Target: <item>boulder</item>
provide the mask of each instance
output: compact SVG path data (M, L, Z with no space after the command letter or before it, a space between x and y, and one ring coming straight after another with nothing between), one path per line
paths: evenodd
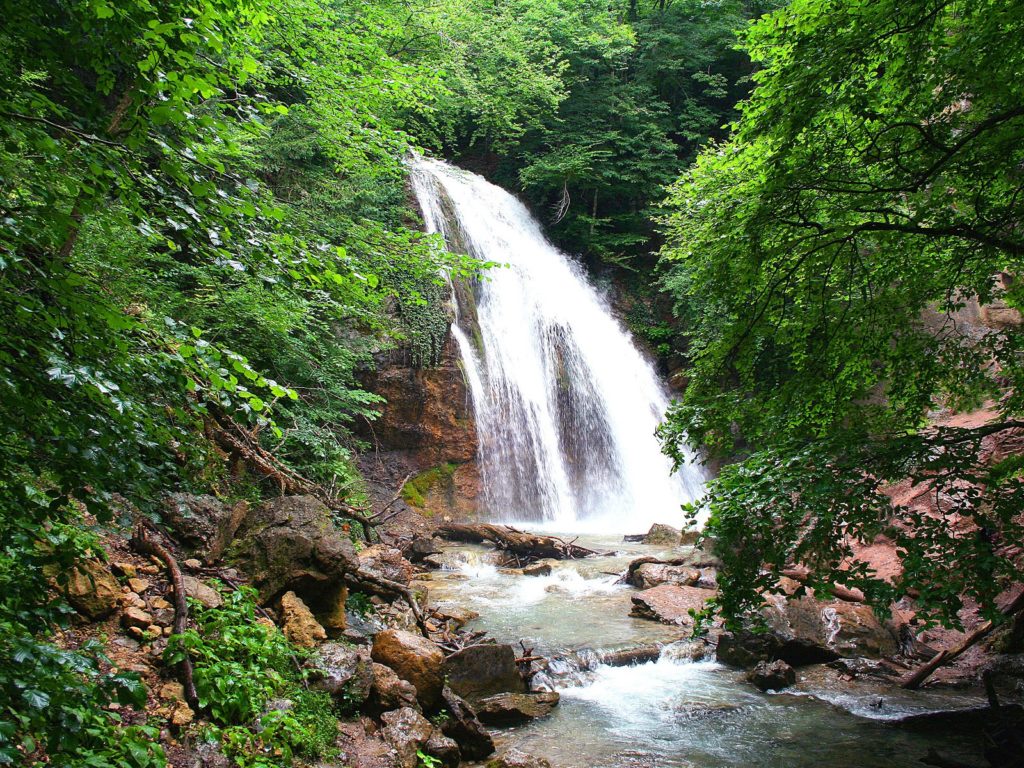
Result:
M551 768L551 764L545 759L537 757L527 754L515 749L511 749L503 754L487 762L485 768Z
M509 692L517 693L526 691L526 687L515 662L516 656L512 646L505 644L483 644L464 648L444 660L443 673L450 688L457 694L473 703L481 699L495 694Z
M372 684L366 708L370 713L378 715L384 712L407 707L414 709L420 707L417 700L415 686L399 677L396 672L389 667L378 663L372 663Z
M305 648L312 648L327 638L327 634L323 627L318 623L312 613L303 601L294 592L290 591L281 596L280 607L283 633L294 645Z
M248 504L244 501L229 508L214 496L173 493L164 498L161 511L163 522L174 531L176 540L180 542L186 550L202 559L209 564L219 560L231 542L248 509Z
M121 592L118 582L107 568L98 560L81 560L70 570L67 583L62 585L63 592L69 604L80 614L87 619L94 620L105 618L115 611L118 605Z
M640 618L650 619L673 625L692 627L694 620L691 611L698 612L704 609L705 602L715 595L714 591L693 587L678 586L670 584L664 584L644 591L632 597L633 608L630 615Z
M419 763L417 752L421 751L439 760L445 768L454 768L460 763L460 755L458 747L455 742L445 736L417 711L411 708L403 708L384 713L381 718L384 726L381 731L381 736L396 752L400 768L416 768Z
M439 554L442 552L441 543L437 540L431 537L423 536L418 536L410 541L403 549L403 554L408 560L414 563L418 563L428 556Z
M325 643L319 647L316 653L307 664L311 688L328 692L343 711L353 711L362 705L370 695L374 680L373 664L365 650L358 650L336 643Z
M417 634L401 630L386 630L378 633L374 639L371 655L373 660L394 670L400 678L412 684L415 688L418 701L424 709L429 711L437 708L440 704L444 678L442 667L445 661L443 652L431 641Z
M627 573L628 583L640 589L650 589L663 584L674 584L680 586L695 586L701 579L701 571L684 565L674 565L657 561L653 562L643 562L634 567L632 563Z
M404 557L399 549L388 547L382 544L377 544L359 551L358 556L361 567L365 570L375 575L407 586L414 575L413 565Z
M680 530L664 524L654 524L643 538L642 543L650 545L657 545L678 546L681 541L681 534Z
M742 667L752 667L762 661L781 660L795 667L829 662L841 657L864 657L879 658L894 654L897 649L896 638L878 620L873 611L865 604L840 601L820 601L810 596L787 600L784 595L771 595L762 610L766 625L760 632L744 631L723 634L718 643L717 657L721 662Z
M442 693L445 709L448 716L441 725L444 734L455 741L458 745L464 760L470 761L481 760L494 753L494 742L483 726L473 710L465 701L446 686Z
M194 599L207 608L220 608L223 604L223 598L216 590L192 576L183 574L182 580L186 596Z
M747 675L747 679L756 687L762 691L774 690L778 691L793 685L796 681L796 674L794 669L782 660L771 661L762 661Z
M252 578L252 582L264 603L271 602L287 591L292 591L306 603L322 625L337 634L345 628L344 604L347 597L345 574L358 570L359 561L351 541L336 527L329 509L316 498L309 496L284 496L266 502L250 510L239 528L232 552Z
M477 715L480 721L488 725L501 726L515 725L548 715L559 702L559 693L551 692L517 693L503 693L481 700L477 708Z

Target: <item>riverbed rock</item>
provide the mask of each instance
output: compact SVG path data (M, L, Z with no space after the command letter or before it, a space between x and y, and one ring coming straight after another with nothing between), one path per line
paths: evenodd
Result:
M705 602L715 595L714 591L694 587L664 584L644 591L632 597L633 608L631 612L632 616L658 621L662 623L692 627L694 620L690 612L698 612L704 609Z
M413 684L400 678L397 673L388 666L374 662L372 666L372 684L365 709L372 714L377 715L387 711L408 707L418 709L419 705L416 695L416 689Z
M485 768L551 768L550 762L543 758L533 756L515 749L512 749L487 762Z
M421 751L440 761L443 768L454 768L459 765L461 758L457 744L432 725L422 714L411 708L404 708L382 714L383 728L380 735L397 753L400 768L415 768L420 762L416 752Z
M412 565L403 555L399 549L379 544L365 548L357 554L362 569L375 575L407 586L414 576L414 569Z
M774 690L779 691L796 683L796 671L788 664L780 659L772 662L762 661L748 674L747 679L756 687L762 691Z
M126 629L134 628L144 630L153 624L153 620L152 615L140 608L132 606L128 606L121 615L121 625Z
M676 565L660 561L643 559L643 563L635 561L628 567L626 579L628 583L640 589L650 589L663 584L674 584L680 586L695 586L701 579L701 571L684 565Z
M766 625L761 632L742 631L723 634L718 643L717 657L721 662L742 667L753 667L759 662L780 659L795 667L829 662L841 657L863 657L878 658L895 654L897 647L896 638L878 620L873 611L866 604L837 601L819 601L809 595L787 601L784 595L771 595L762 610Z
M312 648L328 638L325 630L316 620L312 613L303 601L294 592L290 591L281 596L280 609L282 621L282 629L285 635L293 644L303 648Z
M109 570L99 560L81 560L69 571L68 580L61 588L69 604L80 614L87 619L96 620L107 617L117 608L121 593L119 584Z
M558 703L560 698L558 692L515 693L503 693L480 700L477 709L477 715L481 722L495 726L509 726L519 724L548 715Z
M413 563L418 563L428 556L440 554L442 551L442 542L438 539L427 536L417 536L410 541L403 549L403 553L406 558Z
M678 546L681 541L681 530L662 524L654 524L643 538L642 543L650 545L655 545Z
M386 630L378 633L374 639L371 655L373 660L394 670L400 678L412 684L416 690L417 700L425 710L433 710L440 704L444 678L442 667L445 661L443 652L431 641L417 634L401 630Z
M443 733L456 742L464 759L469 761L482 760L494 752L494 742L468 703L452 691L449 687L445 686L442 693L445 709L448 715L441 725Z
M245 501L230 507L215 497L207 495L195 495L183 493L171 493L164 499L161 510L163 522L174 531L176 540L190 553L195 555L209 564L219 560L230 544L238 528L248 511L248 506Z
M552 565L550 561L542 560L525 566L521 569L524 576L546 576L552 574Z
M335 634L345 629L344 603L348 595L344 580L345 574L358 570L359 561L351 541L335 525L329 509L316 498L309 496L285 496L270 500L251 509L239 528L232 552L250 576L264 603L273 601L288 591L292 591L305 602L324 627Z
M321 645L308 663L310 684L313 689L326 691L344 710L351 711L360 706L369 697L374 681L373 663L365 649L359 650L334 642Z
M444 661L443 672L449 686L455 693L473 703L492 695L508 692L518 693L527 690L515 662L516 656L512 646L505 644L482 644L466 648L453 654Z

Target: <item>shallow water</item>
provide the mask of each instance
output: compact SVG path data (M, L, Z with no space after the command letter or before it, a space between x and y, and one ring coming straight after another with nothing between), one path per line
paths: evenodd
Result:
M869 768L921 766L920 760L932 746L949 756L968 760L977 754L976 736L944 734L939 738L909 732L888 722L908 714L980 705L979 699L958 692L893 692L874 683L848 683L837 689L833 672L819 668L800 670L798 685L783 694L762 694L743 680L743 673L711 661L678 661L667 652L657 661L620 668L597 663L583 649L605 650L685 640L685 630L629 617L631 588L615 584L616 576L636 556L670 554L641 544L625 544L616 539L584 537L579 543L614 555L557 564L549 577L508 575L482 561L486 548L469 546L455 547L448 555L463 562L455 571L435 572L428 586L433 603L468 607L481 615L469 625L505 643L523 641L543 654L560 657L549 678L563 698L551 716L520 728L494 732L500 747L514 747L546 758L561 768L713 768L739 766L774 768Z

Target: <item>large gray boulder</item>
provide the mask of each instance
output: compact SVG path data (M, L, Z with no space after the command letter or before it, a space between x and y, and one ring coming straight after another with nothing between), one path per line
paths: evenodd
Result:
M449 686L455 693L473 703L483 698L500 693L510 692L517 693L526 691L526 687L515 662L516 656L512 646L504 644L483 644L468 647L451 655L444 661L443 672Z
M749 630L723 634L718 643L717 657L722 662L741 667L752 667L763 661L781 660L795 667L832 661L841 657L860 657L879 658L895 654L897 650L896 638L878 619L870 607L862 603L839 601L821 601L809 595L787 600L785 595L770 595L762 609L764 624L757 633Z
M263 503L249 510L238 530L232 552L243 569L247 572L264 603L272 602L291 590L306 603L329 634L335 634L345 629L344 603L347 596L344 574L358 571L359 561L351 540L337 528L329 509L316 498L309 496L284 496Z
M232 506L226 505L214 496L173 493L165 497L161 506L162 521L175 533L175 539L190 553L210 564L219 560L231 543L240 525L248 512L248 505L245 501Z
M314 655L306 664L309 671L310 688L322 690L330 694L343 711L354 712L369 697L375 678L371 659L365 649L356 649L337 643L325 643L319 647Z

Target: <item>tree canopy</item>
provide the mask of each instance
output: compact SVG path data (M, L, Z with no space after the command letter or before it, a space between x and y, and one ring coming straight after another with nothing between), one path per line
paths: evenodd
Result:
M730 567L723 605L733 617L756 605L755 590L768 586L789 563L815 565L821 589L835 582L860 587L883 609L894 594L917 590L925 614L955 625L963 594L976 598L987 615L995 615L994 597L1015 571L1007 546L1019 539L1022 481L1014 468L991 471L978 463L982 437L1020 425L1020 333L997 329L972 334L959 327L957 314L969 301L1020 303L1020 286L1012 281L1022 261L1024 96L1018 74L1024 61L1014 42L1024 29L1024 9L1011 2L796 0L748 28L742 40L755 65L754 85L728 140L710 145L671 190L664 212L663 278L684 328L692 379L662 432L670 453L687 440L717 453L747 457L723 470L705 503ZM884 529L897 539L906 573L894 588L863 567L849 568L852 541L869 541ZM942 500L940 519L892 508L882 483L906 477L931 481ZM996 423L972 430L927 426L936 409L972 407L991 402ZM971 523L966 534L948 522L958 516Z

